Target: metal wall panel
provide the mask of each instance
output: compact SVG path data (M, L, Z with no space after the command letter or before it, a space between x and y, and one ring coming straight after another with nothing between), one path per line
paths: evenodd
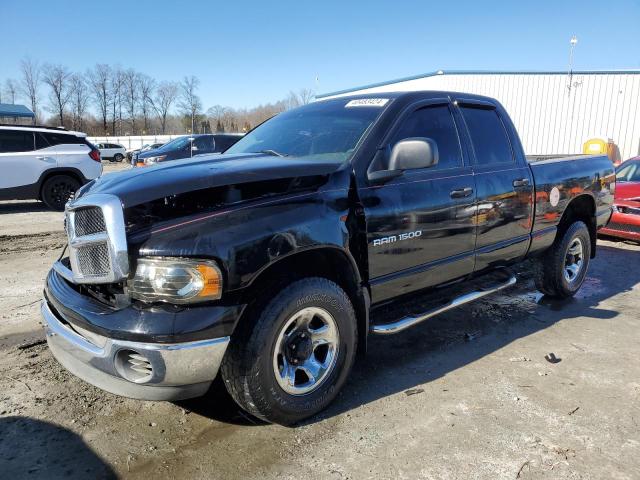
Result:
M582 145L587 139L595 137L613 140L620 150L622 160L640 154L640 72L574 73L569 90L569 76L565 73L463 73L445 74L428 76L343 93L336 96L364 93L423 90L444 90L466 92L489 96L498 99L508 111L518 130L527 154L574 154L582 152Z

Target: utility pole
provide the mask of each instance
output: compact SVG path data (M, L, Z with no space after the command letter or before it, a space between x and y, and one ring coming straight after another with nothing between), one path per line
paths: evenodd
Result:
M569 63L568 68L568 82L567 87L568 91L568 95L570 95L573 84L573 59L574 49L578 42L577 36L573 35L570 41Z

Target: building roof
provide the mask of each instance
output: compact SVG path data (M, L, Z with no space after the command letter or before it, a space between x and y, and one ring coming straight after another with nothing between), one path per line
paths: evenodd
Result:
M530 71L524 70L518 71L514 70L498 71L468 70L440 70L391 80L342 90L316 95L316 99L353 92L366 89L390 85L403 82L441 75L567 75L568 71ZM575 70L572 73L576 75L611 74L640 74L640 70L589 70L579 71Z
M35 118L34 113L30 109L23 105L13 104L6 104L0 103L0 117L25 118Z

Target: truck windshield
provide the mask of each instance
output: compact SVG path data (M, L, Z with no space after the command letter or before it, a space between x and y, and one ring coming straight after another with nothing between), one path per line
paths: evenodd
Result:
M225 152L229 154L248 153L264 153L281 156L306 157L310 160L343 162L349 159L363 135L379 116L388 100L380 99L370 102L359 100L338 99L313 103L279 114L250 132Z

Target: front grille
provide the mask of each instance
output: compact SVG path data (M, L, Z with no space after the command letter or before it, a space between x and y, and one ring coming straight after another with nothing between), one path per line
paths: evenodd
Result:
M121 202L118 197L107 194L90 195L74 200L67 205L66 220L66 228L69 241L69 255L74 284L111 284L119 282L127 277L129 268L128 261L126 236L123 211Z
M85 208L79 209L74 212L75 217L74 221L75 231L75 235L78 237L90 235L107 231L102 210L96 207L91 207L89 208Z
M640 226L636 225L619 223L617 222L610 222L607 226L608 229L620 231L632 233L640 233Z
M109 249L106 243L97 243L93 244L89 244L78 247L76 252L78 265L81 273L84 277L102 277L108 275L110 271Z

